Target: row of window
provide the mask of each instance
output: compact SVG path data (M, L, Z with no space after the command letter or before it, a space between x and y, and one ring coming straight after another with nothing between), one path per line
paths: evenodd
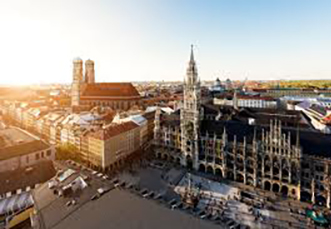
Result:
M38 159L43 158L51 156L51 150L47 150L46 152L42 151L40 154L38 153L35 154L35 160L40 160ZM29 163L30 158L28 154L26 157L26 163Z

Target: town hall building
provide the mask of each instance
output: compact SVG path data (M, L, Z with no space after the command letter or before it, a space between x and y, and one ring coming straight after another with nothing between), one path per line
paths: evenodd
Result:
M186 75L184 80L183 105L181 109L171 114L162 113L160 108L156 110L155 117L154 140L156 156L161 159L168 160L194 170L211 174L216 177L231 180L289 197L304 201L311 201L330 208L331 198L330 180L331 168L331 137L326 135L297 127L291 127L277 116L271 118L268 124L245 123L231 120L219 120L216 115L211 115L210 104L201 104L201 91L197 68L192 48Z

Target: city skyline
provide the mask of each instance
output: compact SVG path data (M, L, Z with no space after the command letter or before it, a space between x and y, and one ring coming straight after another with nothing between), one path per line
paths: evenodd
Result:
M206 4L201 1L146 1L138 2L130 1L99 1L91 3L80 1L67 2L63 1L52 2L36 1L26 3L22 1L6 2L0 4L0 24L4 32L0 39L2 54L0 60L3 64L0 84L25 84L70 83L72 79L72 60L78 56L84 60L91 59L95 61L95 74L99 82L140 81L181 81L184 77L191 43L194 47L199 73L201 80L227 79L240 80L246 78L255 80L304 79L330 79L331 67L328 63L328 55L331 51L331 46L328 40L331 34L329 26L331 18L328 14L331 4L326 1L248 1L212 1Z

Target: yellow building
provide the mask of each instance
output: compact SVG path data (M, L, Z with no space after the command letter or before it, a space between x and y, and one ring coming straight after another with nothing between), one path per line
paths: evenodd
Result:
M145 126L140 126L132 121L122 123L118 124L112 124L108 126L93 133L93 132L88 133L84 140L87 142L87 152L83 155L88 162L95 167L100 168L107 170L115 168L123 164L126 158L139 149L141 145L141 137L142 129Z

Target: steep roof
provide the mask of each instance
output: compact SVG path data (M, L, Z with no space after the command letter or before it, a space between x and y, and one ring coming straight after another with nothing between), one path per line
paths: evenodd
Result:
M0 161L28 154L38 151L48 149L49 147L50 146L40 140L37 140L33 141L21 144L3 148L0 149Z
M139 98L140 96L138 92L134 86L130 83L92 83L94 84L89 84L83 85L82 90L82 97L87 96L87 97L91 96L95 96L118 97L135 97Z

